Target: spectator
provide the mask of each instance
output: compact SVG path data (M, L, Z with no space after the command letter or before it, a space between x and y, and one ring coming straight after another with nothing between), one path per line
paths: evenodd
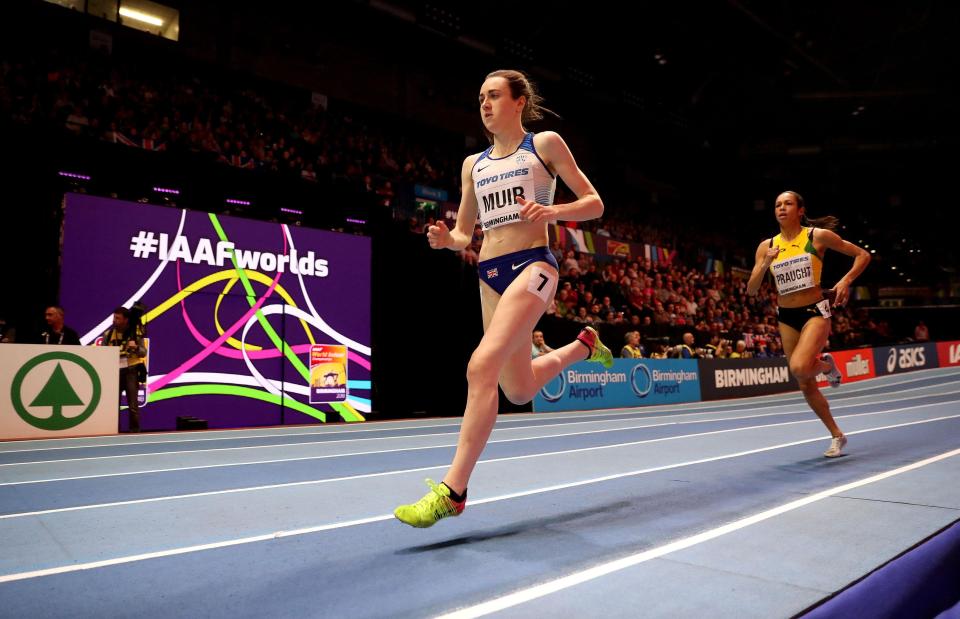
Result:
M925 342L929 341L929 330L922 319L917 325L914 330L914 340L918 342Z
M630 331L625 334L625 344L621 351L620 358L640 358L644 357L644 351L640 341L641 340L639 331Z
M577 311L576 315L573 320L578 323L591 324L595 321L593 318L587 311L586 307L581 306Z
M532 345L531 354L533 359L553 351L554 349L548 346L545 342L543 332L539 330L535 330L532 334Z
M49 306L45 312L45 319L48 327L40 334L38 342L42 344L73 345L81 345L79 336L76 331L64 324L64 311L62 307L58 306Z
M729 354L730 358L749 358L750 354L746 350L746 344L744 340L738 340L736 344L736 349Z
M695 348L695 342L693 334L689 332L685 332L682 336L682 343L677 347L678 357L685 359L694 359L699 358L702 356Z

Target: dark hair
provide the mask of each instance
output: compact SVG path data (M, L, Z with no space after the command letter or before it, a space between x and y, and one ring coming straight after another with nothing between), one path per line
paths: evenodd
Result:
M807 226L812 226L817 228L821 228L829 230L835 230L839 225L839 219L832 215L828 215L818 218L809 218L804 213L801 217L801 224ZM788 190L783 192L792 194L797 202L798 208L805 208L805 202L802 196L798 193L792 190Z
M507 80L512 98L516 100L522 96L526 98L521 118L522 124L541 120L545 112L559 118L558 114L549 109L541 106L543 99L536 91L534 83L522 72L515 70L497 70L487 74L486 79L501 77ZM488 139L492 139L492 135L485 129Z
M127 319L131 318L130 317L130 310L125 307L121 306L116 308L113 312L115 314L119 314L123 316Z

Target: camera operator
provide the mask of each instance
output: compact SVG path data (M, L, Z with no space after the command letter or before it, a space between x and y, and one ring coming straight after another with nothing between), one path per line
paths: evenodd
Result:
M648 342L650 346L650 359L667 359L669 353L672 349L668 346L669 342L668 338L664 337L659 337L655 338L648 338Z
M709 343L704 348L704 356L707 358L714 358L719 357L722 350L721 346L722 340L718 334L714 333L711 337Z
M119 385L121 393L126 393L129 413L129 432L140 432L138 392L139 384L146 379L146 368L145 363L146 349L143 337L143 332L140 322L142 311L136 311L135 320L130 309L118 307L113 312L113 326L104 332L102 346L121 346L119 364L120 378Z

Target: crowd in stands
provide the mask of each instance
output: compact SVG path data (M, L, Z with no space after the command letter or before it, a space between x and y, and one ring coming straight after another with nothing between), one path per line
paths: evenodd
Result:
M718 357L780 356L784 354L777 324L775 289L769 279L764 282L758 294L752 297L746 293L746 279L731 273L703 273L702 265L651 261L647 258L635 260L613 259L601 265L593 254L554 249L562 272L557 295L546 313L560 319L591 325L628 325L637 329L643 338L654 343L647 352L652 355L661 342L669 351L681 345L684 332L694 335L694 347ZM829 346L837 350L894 341L887 321L874 321L865 309L834 308L833 328Z
M229 83L222 77L181 68L158 72L93 52L80 56L52 53L47 57L0 58L0 114L18 124L59 128L71 134L154 151L205 153L222 164L313 181L339 177L354 182L359 190L375 193L397 210L394 188L397 183L422 183L459 195L459 163L464 139L438 133L436 137L350 113L328 110L322 99L315 103L306 92ZM776 319L776 295L767 281L755 297L746 295L746 281L730 273L703 273L702 248L722 248L730 239L690 234L679 220L662 219L643 222L611 212L601 220L582 224L583 229L618 240L655 244L678 250L675 262L611 259L601 263L594 255L554 249L561 268L561 283L546 314L553 319L596 325L624 325L637 329L645 341L677 345L686 331L693 334L697 347L716 346L716 356L759 356L783 354ZM835 348L868 345L894 338L886 322L876 322L864 311L843 308L835 312L831 345ZM478 227L472 244L460 253L465 262L476 264L482 237ZM422 231L426 220L411 219L411 230Z
M557 292L546 313L549 318L596 326L609 325L635 328L646 343L642 348L646 355L668 355L678 352L684 332L694 335L693 349L714 357L767 357L784 355L777 324L776 293L770 279L764 282L758 294L752 297L746 294L746 279L733 273L703 273L703 264L697 253L679 254L675 262L652 261L648 258L632 260L602 257L588 253L560 249L555 243L551 248L560 266L560 281ZM895 337L886 321L875 321L864 308L833 307L833 331L828 345L835 350L893 342ZM605 221L600 224L625 239L662 241L670 235L649 225L637 225L622 221ZM477 265L483 234L477 225L471 244L459 254L470 265ZM413 220L410 230L419 231L419 225ZM434 222L429 218L424 227Z
M0 114L14 122L33 126L58 127L72 134L154 151L207 153L211 159L238 168L258 169L311 181L340 177L352 181L363 190L380 194L389 204L397 182L420 183L456 191L458 167L450 162L463 143L441 135L413 135L386 119L361 118L349 111L329 112L323 97L314 102L309 92L269 86L260 89L227 82L225 78L183 68L154 71L138 63L126 62L92 51L81 57L53 52L45 57L0 58Z

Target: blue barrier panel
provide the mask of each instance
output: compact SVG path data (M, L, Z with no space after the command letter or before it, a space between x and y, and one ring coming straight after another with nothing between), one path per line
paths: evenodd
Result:
M899 373L923 369L939 367L936 342L929 342L892 346L882 346L874 348L874 358L877 376Z
M543 412L621 408L695 401L700 400L700 387L696 361L676 359L615 359L613 368L607 369L595 363L580 362L567 368L539 392L534 399L534 411Z

